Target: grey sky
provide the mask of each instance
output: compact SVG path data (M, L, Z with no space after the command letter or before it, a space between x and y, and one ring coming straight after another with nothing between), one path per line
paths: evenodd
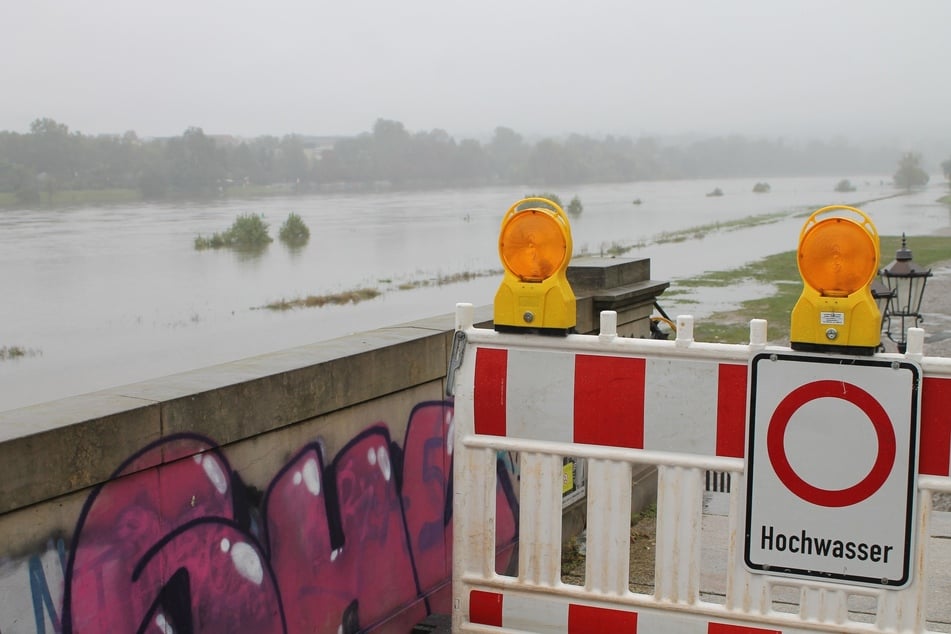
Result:
M776 136L869 137L903 141L951 136L951 86L946 71L951 53L951 0L716 0L691 2L623 0L405 0L401 1L333 0L164 0L155 3L136 0L6 0L0 51L0 129L26 132L32 119L47 116L86 134L134 130L143 136L175 135L192 125L214 134L351 134L369 130L378 117L401 121L411 130L445 129L455 137L485 136L501 124L528 135L573 132L588 134L743 134Z

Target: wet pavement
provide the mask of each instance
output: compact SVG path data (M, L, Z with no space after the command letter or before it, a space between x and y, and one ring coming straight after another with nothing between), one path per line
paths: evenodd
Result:
M921 307L923 320L919 327L925 329L924 355L929 356L940 356L951 357L951 260L937 264L932 269L934 276L927 281Z

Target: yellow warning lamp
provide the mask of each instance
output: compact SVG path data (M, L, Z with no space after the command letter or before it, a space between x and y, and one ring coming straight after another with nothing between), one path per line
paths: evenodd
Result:
M861 355L873 355L881 343L881 313L871 293L871 284L876 275L880 257L879 235L870 218L859 209L842 205L823 207L811 214L800 233L798 252L798 266L804 285L803 291L792 312L790 332L791 347L795 350L830 352Z
M503 280L496 294L494 304L494 327L499 331L528 329L545 334L568 334L576 326L576 299L565 274L572 254L572 240L567 216L558 204L545 198L531 197L520 200L511 206L503 217L499 237L499 254L505 270Z

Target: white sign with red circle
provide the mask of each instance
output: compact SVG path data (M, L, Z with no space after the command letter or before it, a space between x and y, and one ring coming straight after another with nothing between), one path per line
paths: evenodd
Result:
M902 587L911 582L917 486L917 463L921 373L918 364L905 360L764 352L751 360L746 483L745 564L754 572L894 588Z

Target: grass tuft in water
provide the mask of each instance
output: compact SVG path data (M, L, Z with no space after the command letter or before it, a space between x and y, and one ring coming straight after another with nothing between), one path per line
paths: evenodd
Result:
M272 310L288 310L298 308L304 308L321 307L327 305L337 305L354 304L377 297L382 293L378 290L373 288L361 288L344 292L321 295L310 295L303 298L289 299L283 299L263 306Z
M38 356L42 354L39 350L13 345L15 346L4 346L0 347L0 361L4 360Z
M302 298L284 299L264 305L263 308L274 310L288 310L296 308L320 307L328 305L341 305L373 299L381 295L382 291L375 288L365 287L338 293L319 295L312 295ZM411 290L422 287L441 286L470 281L478 278L502 274L502 270L489 270L476 272L463 272L452 274L439 274L436 278L411 281L400 283L395 290ZM380 283L392 283L391 279L380 279Z

